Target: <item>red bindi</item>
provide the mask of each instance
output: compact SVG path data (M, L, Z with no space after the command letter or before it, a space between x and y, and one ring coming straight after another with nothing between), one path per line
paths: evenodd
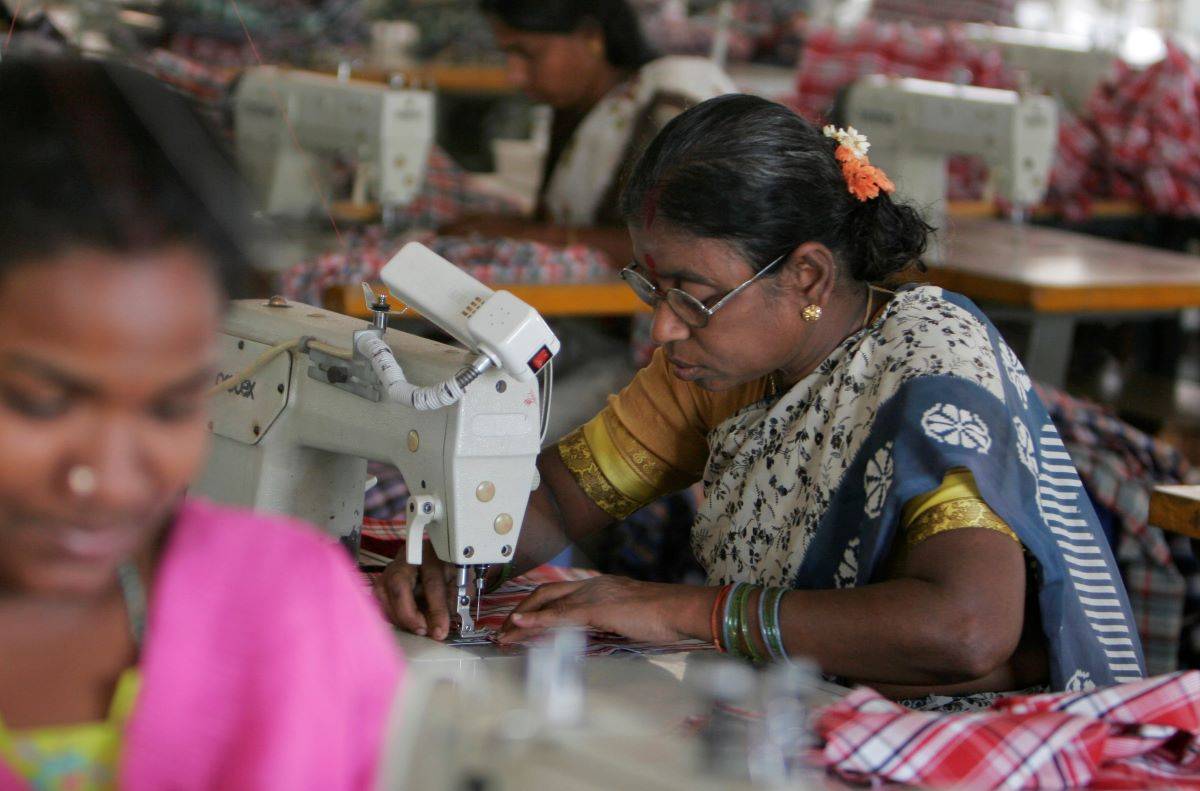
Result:
M649 229L655 219L661 188L656 186L650 190L645 199L644 206L644 228Z

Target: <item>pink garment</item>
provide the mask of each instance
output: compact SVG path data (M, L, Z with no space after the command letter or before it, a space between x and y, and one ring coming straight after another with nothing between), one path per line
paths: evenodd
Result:
M125 733L119 784L123 790L252 789L365 789L373 787L387 720L403 670L395 643L378 609L345 552L310 526L188 499L171 531L149 598L146 639L140 664L143 684ZM0 791L25 786L0 765Z

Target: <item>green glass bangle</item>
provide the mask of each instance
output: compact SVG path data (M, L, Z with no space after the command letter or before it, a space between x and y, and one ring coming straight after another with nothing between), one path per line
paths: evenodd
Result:
M757 664L765 663L766 659L758 649L751 633L751 626L749 614L749 606L750 598L754 591L759 591L765 595L765 590L762 586L750 585L739 603L739 636L750 659Z
M784 588L775 588L772 592L772 601L768 603L767 612L767 618L763 625L763 634L764 640L779 660L790 661L782 639L780 617L781 602L788 589Z
M768 635L768 601L778 588L768 587L763 592L759 599L758 613L760 634L765 647L769 656L769 660L773 662L778 661L780 657L777 654Z
M725 600L722 618L722 640L727 653L735 655L740 655L734 640L736 633L736 623L737 609L735 605L735 601L740 591L747 583L737 582L732 587Z

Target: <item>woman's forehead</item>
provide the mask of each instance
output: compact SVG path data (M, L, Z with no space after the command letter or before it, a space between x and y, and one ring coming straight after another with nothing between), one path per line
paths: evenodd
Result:
M723 240L695 236L665 228L641 229L630 227L636 261L658 276L691 280L704 283L722 283L727 280L742 277L749 268L739 251L731 244Z
M74 251L44 262L14 267L0 281L0 345L43 349L62 347L64 352L76 351L80 357L103 356L115 360L119 358L192 353L207 346L218 326L221 300L214 278L199 257L181 248L161 251L133 260L115 254Z

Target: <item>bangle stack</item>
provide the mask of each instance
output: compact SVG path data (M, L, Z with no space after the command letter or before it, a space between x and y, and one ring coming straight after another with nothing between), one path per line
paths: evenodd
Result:
M721 653L728 653L758 663L770 661L790 661L783 643L780 616L781 602L788 589L755 585L743 582L735 582L721 587L714 602L710 623L714 647ZM758 597L757 608L758 632L766 651L765 657L753 637L750 618L751 600L757 591Z

